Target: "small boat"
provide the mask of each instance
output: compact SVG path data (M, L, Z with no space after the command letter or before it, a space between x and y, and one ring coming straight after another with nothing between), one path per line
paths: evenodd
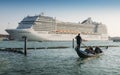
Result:
M93 57L100 56L102 54L104 53L91 54L90 52L88 55L88 53L84 51L79 49L80 48L75 48L75 50L77 53L77 54L80 58L84 58Z

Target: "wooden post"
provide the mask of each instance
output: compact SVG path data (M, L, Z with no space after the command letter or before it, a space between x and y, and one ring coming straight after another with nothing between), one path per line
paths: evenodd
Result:
M72 44L73 49L74 47L74 39L73 37Z
M24 38L24 55L27 56L27 44L26 46L27 42L27 37L25 36L21 37Z

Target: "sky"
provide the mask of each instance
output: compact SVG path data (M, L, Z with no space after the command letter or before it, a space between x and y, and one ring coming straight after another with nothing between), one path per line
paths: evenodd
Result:
M93 21L100 22L101 22L107 26L108 34L110 36L120 36L120 0L0 0L0 34L6 34L8 33L4 30L7 29L15 29L18 25L19 22L25 17L29 15L32 16L41 14L41 12L44 12L44 15L54 17L59 20L61 21L70 22L77 22L75 23L81 22L89 17L91 17Z

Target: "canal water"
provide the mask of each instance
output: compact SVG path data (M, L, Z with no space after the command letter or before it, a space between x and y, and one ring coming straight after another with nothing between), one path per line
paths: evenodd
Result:
M27 56L22 55L22 54L10 52L4 51L0 51L0 75L120 75L120 47L110 47L107 49L103 47L101 49L103 50L104 54L98 57L84 59L80 59L77 55L75 51L71 46L71 44L70 43L70 47L66 48L48 49L31 49L26 52L28 52ZM13 46L19 47L20 46L15 46L18 45L22 46L22 41L21 43L15 42L11 44L17 43L16 44L16 45L11 45L10 42L3 42L3 40L0 44L1 48L3 46L8 47L7 44ZM107 44L115 46L120 44L120 43L108 42L101 42L98 44L105 45ZM89 42L87 43L83 43L86 45L92 45L96 42ZM61 44L62 46L64 43ZM34 42L33 46L35 44ZM36 44L39 45L39 43ZM83 48L82 48L83 50L85 49ZM2 45L5 44L7 45ZM60 47L60 43L59 45ZM31 43L32 45L32 42Z

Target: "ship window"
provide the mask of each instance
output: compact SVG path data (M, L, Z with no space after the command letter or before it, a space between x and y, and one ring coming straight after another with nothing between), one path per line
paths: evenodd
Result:
M21 24L16 28L19 29L31 28L32 24Z

